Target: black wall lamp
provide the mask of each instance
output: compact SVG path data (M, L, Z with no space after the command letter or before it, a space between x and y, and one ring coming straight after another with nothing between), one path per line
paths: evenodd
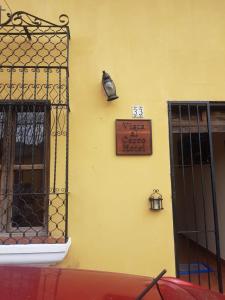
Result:
M158 189L154 189L153 192L149 198L150 205L150 209L154 211L159 211L163 209L162 202L163 199L161 194L160 194Z
M116 88L114 83L109 74L104 71L103 70L102 83L103 87L108 98L107 100L110 101L117 99L119 97L116 94Z

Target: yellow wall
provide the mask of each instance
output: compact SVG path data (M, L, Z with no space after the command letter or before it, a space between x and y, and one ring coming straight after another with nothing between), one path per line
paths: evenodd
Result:
M65 266L152 275L157 273L165 266L168 270L168 274L174 274L174 256L169 158L167 100L216 100L225 98L225 0L143 0L139 1L121 0L11 0L12 11L24 10L57 23L57 16L62 13L68 14L70 18L71 39L70 58L70 101L71 105L70 124L70 192L69 215L69 234L72 239L72 244L68 257L61 265ZM115 135L114 124L116 118L130 118L132 104L140 104L144 106L146 118L152 119L153 129L153 155L145 157L120 157L115 155ZM110 73L116 83L119 99L111 103L107 102L101 86L101 76L104 69ZM164 198L164 211L153 214L148 208L148 197L154 188L159 188Z

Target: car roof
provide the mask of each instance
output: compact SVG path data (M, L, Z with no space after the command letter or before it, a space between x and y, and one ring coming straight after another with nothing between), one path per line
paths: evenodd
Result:
M30 267L6 266L0 266L0 300L84 300L98 300L102 299L107 300L131 300L136 298L151 280L147 277L115 273L81 270L56 268ZM144 299L158 300L161 299L157 290L155 286Z
M0 300L136 300L138 296L152 281L150 277L131 275L126 274L74 269L67 269L51 267L4 266L0 266ZM163 277L159 282L159 286L155 285L144 297L143 300L203 300L207 299L214 300L225 300L225 296L177 279L173 278L167 278Z

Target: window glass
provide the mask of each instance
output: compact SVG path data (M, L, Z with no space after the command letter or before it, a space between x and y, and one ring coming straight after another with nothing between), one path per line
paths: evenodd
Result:
M16 141L15 150L15 164L39 164L44 163L44 112L17 112L16 117L16 138L15 136Z
M46 196L43 191L43 174L42 170L27 170L25 171L19 170L14 172L14 191L12 209L12 227L30 227L43 226L44 224L45 198Z

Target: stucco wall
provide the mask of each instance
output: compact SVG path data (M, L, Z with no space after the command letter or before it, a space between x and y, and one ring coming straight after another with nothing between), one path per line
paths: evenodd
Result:
M72 245L68 257L61 265L64 266L153 275L165 267L170 275L174 275L174 257L169 156L167 101L172 99L179 100L216 100L225 98L224 76L225 72L225 2L221 0L214 1L206 0L160 0L156 1L100 0L38 0L10 0L12 10L25 10L57 23L57 16L62 13L68 14L70 18L71 39L70 58L70 101L71 105L70 124L70 192L69 215L69 233L72 238ZM143 104L146 118L152 119L153 129L153 155L145 157L119 157L115 155L115 118L131 118L131 108L132 104ZM116 102L108 103L101 87L101 73L104 69L110 73L115 81L120 98ZM154 214L148 210L148 197L154 188L159 188L164 198L164 211Z

